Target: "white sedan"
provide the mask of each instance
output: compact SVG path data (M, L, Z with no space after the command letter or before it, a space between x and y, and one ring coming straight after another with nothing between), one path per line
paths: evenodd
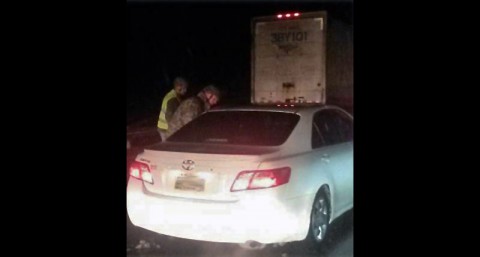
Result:
M269 244L303 240L319 247L328 234L328 225L343 213L353 208L353 116L336 106L282 107L264 107L256 106L210 110L186 125L170 137L167 141L150 146L137 156L130 168L130 177L127 188L127 209L131 222L136 226L162 234L182 238L215 242L237 243L248 248L258 248Z

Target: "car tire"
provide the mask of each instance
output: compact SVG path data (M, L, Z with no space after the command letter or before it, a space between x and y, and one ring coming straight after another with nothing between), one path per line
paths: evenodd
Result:
M309 231L305 240L306 245L307 244L308 248L312 248L317 251L321 251L326 250L326 243L329 232L329 226L331 211L331 207L329 195L327 190L321 189L317 194L314 200L310 217Z

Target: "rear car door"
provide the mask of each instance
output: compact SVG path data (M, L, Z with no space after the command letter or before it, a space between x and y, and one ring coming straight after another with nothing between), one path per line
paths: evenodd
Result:
M312 148L318 149L321 161L325 163L324 167L331 177L333 181L333 190L332 194L334 199L334 208L337 210L343 209L352 204L353 192L353 121L346 115L340 111L333 109L326 109L318 112L314 115L312 135Z

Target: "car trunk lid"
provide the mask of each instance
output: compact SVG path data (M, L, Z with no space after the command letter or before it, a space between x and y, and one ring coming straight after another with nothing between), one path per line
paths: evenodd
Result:
M223 201L234 201L237 199L230 189L238 173L244 170L249 170L256 169L260 163L262 156L276 151L272 148L267 148L236 146L210 145L210 146L191 144L170 144L166 143L155 147L155 149L148 149L136 159L148 164L153 177L154 184L144 183L146 190L150 193L156 194L159 196L167 196L206 200Z

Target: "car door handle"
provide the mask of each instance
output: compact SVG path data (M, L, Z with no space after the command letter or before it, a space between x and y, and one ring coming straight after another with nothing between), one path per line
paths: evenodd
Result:
M329 156L328 154L324 154L321 156L321 160L327 163L331 162L330 161Z

